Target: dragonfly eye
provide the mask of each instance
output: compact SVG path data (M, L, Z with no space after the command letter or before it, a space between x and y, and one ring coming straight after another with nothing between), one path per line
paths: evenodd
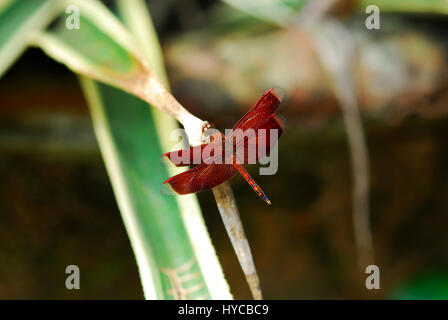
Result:
M207 123L202 126L202 132L203 134L206 133L207 130L211 128L215 128L215 125L212 123L207 122Z

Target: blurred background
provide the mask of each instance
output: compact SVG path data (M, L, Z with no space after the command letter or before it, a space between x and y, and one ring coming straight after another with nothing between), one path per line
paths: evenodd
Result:
M279 111L287 118L287 126L279 142L279 170L275 176L259 176L257 166L248 166L249 171L272 200L271 207L262 202L240 176L231 181L259 274L264 295L268 299L367 299L448 298L448 203L448 67L448 18L446 14L403 9L396 12L381 12L380 29L368 30L365 25L366 15L359 1L339 1L326 11L318 24L289 24L260 18L221 1L209 0L147 0L161 42L174 96L195 115L214 123L218 129L231 128L268 88L280 87L287 93ZM0 81L0 299L142 299L143 295L135 262L94 134L87 105L75 75L37 49L29 49ZM367 276L358 266L352 219L352 168L345 121L342 113L344 76L328 67L325 48L316 49L316 35L328 35L339 49L349 40L357 57L350 72L353 82L351 87L361 114L370 168L370 219L376 263L381 271L381 290L367 290L364 281ZM209 232L235 299L250 299L250 293L210 191L198 195ZM68 291L65 287L65 266L77 264L81 271L81 290ZM305 8L304 1L289 1L292 9ZM344 50L330 54L343 61L348 55ZM334 38L332 31L337 30L343 36ZM114 1L103 1L113 10Z

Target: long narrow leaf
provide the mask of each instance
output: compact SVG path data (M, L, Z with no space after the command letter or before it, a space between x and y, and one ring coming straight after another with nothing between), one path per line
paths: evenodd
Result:
M77 6L80 10L80 29L69 30L62 21L58 26L51 31L45 32L35 32L31 38L32 43L40 47L51 57L67 66L74 71L88 77L116 87L133 94L174 117L182 123L187 131L195 133L194 139L200 140L203 121L193 116L176 101L161 82L149 68L144 60L136 43L122 24L103 4L96 0L73 0L69 3Z
M111 12L98 1L90 0L70 1L79 6L81 14L80 29L68 30L63 23L50 31L34 34L34 43L39 46L52 57L63 63L76 72L105 83L97 83L85 78L80 79L91 110L94 127L119 206L136 256L146 299L198 299L211 297L209 285L204 279L203 272L199 266L197 256L188 233L176 198L163 196L160 192L160 186L163 180L167 178L168 172L160 165L159 158L163 152L159 140L159 134L152 111L147 102L153 103L160 108L165 108L178 118L185 120L185 115L202 125L202 122L183 109L168 92L148 66L135 41L122 24ZM226 293L217 296L221 298L229 298L228 289ZM197 231L205 232L203 221ZM130 94L140 96L144 101ZM217 265L216 255L212 257Z
M448 1L444 0L408 0L404 1L400 0L377 0L373 1L365 0L360 0L360 8L364 11L367 6L371 5L375 5L379 7L381 13L385 12L422 13L444 14L448 14Z
M205 226L197 199L195 195L189 195L176 198L181 211L182 217L200 266L211 295L212 299L228 299L232 298L229 289ZM134 35L151 69L155 72L159 79L163 79L166 86L168 87L168 83L163 61L163 57L151 19L145 3L141 0L135 0L131 1L123 0L119 0L118 3L119 10L123 17L125 23ZM164 151L171 150L173 143L169 139L171 132L178 127L175 119L157 109L151 108L160 143Z
M2 0L0 3L0 78L23 52L27 46L28 36L31 31L41 30L53 19L58 7L54 0Z
M159 143L154 121L150 110L145 102L120 90L83 78L82 84L90 106L95 130L114 190L137 260L146 298L151 299L196 299L209 297L209 292L206 286L179 211L176 198L166 197L160 194L160 184L168 173L160 166L159 158L162 151Z

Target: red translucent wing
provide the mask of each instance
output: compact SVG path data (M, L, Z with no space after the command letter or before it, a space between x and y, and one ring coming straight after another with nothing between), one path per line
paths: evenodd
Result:
M202 144L202 145L191 147L184 149L169 152L162 155L162 161L168 159L172 163L178 167L192 165L205 163L204 162L205 159L202 159L202 153L204 149L208 144ZM214 152L212 152L210 156L214 156Z
M266 122L265 122L258 128L256 129L267 129L267 130L271 129L275 129L279 130L279 137L283 131L285 127L286 121L283 115L282 115L278 113L273 113L275 114L270 115Z
M241 118L233 128L234 129L240 129L244 131L249 128L253 128L260 127L261 124L266 121L267 117L274 113L283 99L283 94L278 88L272 88L267 91L251 109Z
M265 137L264 139L260 139L261 137L261 133L257 134L255 139L257 139L257 162L259 158L263 158L268 155L272 149L277 143L285 127L285 119L279 114L273 113L269 118L259 129L266 129L266 132L264 133ZM277 137L275 140L275 136L271 136L271 130L277 130ZM248 143L245 143L245 147L247 148ZM262 151L260 153L260 147Z
M270 153L271 149L274 147L281 135L285 127L285 120L283 116L277 113L273 113L258 128L254 128L255 134L249 137L244 137L244 143L241 141L237 142L237 146L236 149L238 150L244 146L244 160L238 163L249 163L249 152L253 152L253 150L249 151L249 148L253 148L253 146L256 146L256 157L255 161L258 162L260 158L262 158ZM271 130L277 130L277 139L271 141ZM260 129L266 130L260 133Z
M231 178L236 173L232 164L201 164L189 170L174 176L168 179L164 182L164 189L162 189L162 193L167 194L187 194L199 192L212 188Z
M262 158L270 153L271 149L275 146L283 131L285 126L285 121L283 117L279 114L272 114L268 119L261 127L257 129L258 131L257 136L251 139L256 139L257 151L257 161L259 160L258 156L260 155L259 149L261 148L264 151L260 153ZM277 139L273 136L271 141L271 130L277 130ZM264 133L262 133L258 130L264 129L267 131ZM249 141L245 143L245 148L247 149ZM262 138L262 134L266 137Z
M168 160L172 163L178 167L197 164L208 163L207 161L211 158L205 159L202 157L204 149L208 146L210 146L212 151L209 156L207 153L207 156L215 157L213 146L220 145L225 136L218 132L210 137L212 143L208 143L179 150L168 152L162 155L161 159L164 161Z

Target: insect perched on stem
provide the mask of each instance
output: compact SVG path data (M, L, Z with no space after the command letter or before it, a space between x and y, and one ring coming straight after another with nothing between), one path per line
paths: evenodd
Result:
M272 203L261 188L248 173L242 164L254 163L268 155L277 142L284 128L284 118L275 112L282 100L283 95L279 89L271 88L259 100L237 123L228 134L224 135L218 131L207 127L205 133L212 132L209 143L163 154L163 158L167 158L177 166L196 165L190 169L166 180L161 191L166 194L187 194L199 192L212 188L228 180L234 176L235 170L239 172L261 199L270 204Z

